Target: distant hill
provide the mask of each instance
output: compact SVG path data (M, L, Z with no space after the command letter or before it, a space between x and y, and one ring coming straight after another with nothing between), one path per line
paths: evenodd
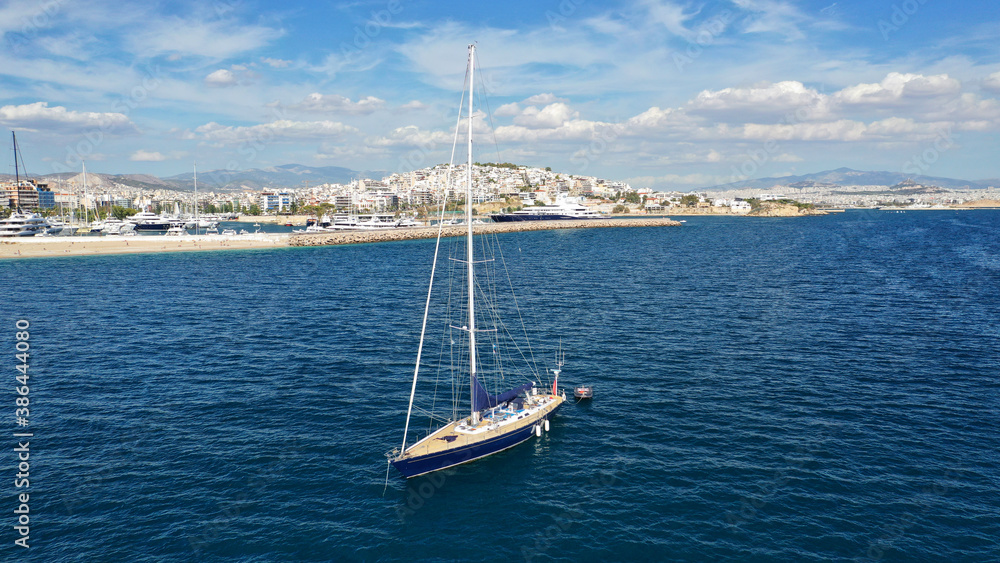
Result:
M882 171L860 171L847 168L838 169L803 175L754 179L701 188L708 191L717 191L741 189L768 189L774 187L824 187L870 185L892 186L910 180L923 185L937 186L953 190L970 189L983 189L996 183L973 182L966 180L918 175L914 176L903 173Z
M290 189L329 183L349 183L352 179L363 178L382 178L386 173L382 171L367 171L361 172L337 166L313 167L297 164L290 164L258 169L253 169L238 171L218 170L198 171L198 189L221 191L237 191L245 189L285 188ZM193 190L194 186L193 172L162 178L177 189L186 190Z
M163 189L178 189L174 184L163 180L154 176L142 174L126 174L120 175L96 173L88 173L86 178L88 188L93 191L98 191L109 188L114 184L122 184L137 188L150 190ZM33 179L49 184L51 189L58 190L70 188L78 188L82 189L84 177L82 173L53 173L40 176L32 176ZM0 174L0 180L6 180L8 175Z
M313 167L297 164L290 164L260 169L252 169L239 171L211 170L198 172L198 185L200 190L223 192L229 191L272 189L291 189L328 183L349 183L352 179L363 178L380 179L388 174L383 171L357 171L337 166ZM87 173L87 185L94 190L101 190L115 183L150 190L165 189L183 191L191 191L194 187L193 172L161 178L143 174L113 174ZM54 173L32 178L48 182L55 189L83 185L83 175L78 173ZM0 174L0 180L13 179L13 175Z

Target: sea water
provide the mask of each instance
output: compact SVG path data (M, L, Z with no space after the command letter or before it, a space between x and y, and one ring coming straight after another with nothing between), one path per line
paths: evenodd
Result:
M30 561L522 560L527 561L983 561L1000 559L1000 437L1000 296L1000 214L994 211L850 212L820 217L787 219L692 217L680 228L618 228L531 232L501 236L521 282L521 306L540 338L533 345L543 364L560 346L567 356L560 385L591 384L595 390L592 402L567 401L544 436L478 462L408 481L387 468L385 452L400 446L434 241L268 250L11 260L0 263L5 302L0 327L5 354L7 446L0 458L3 559ZM30 415L27 426L15 425L16 323L30 322ZM18 437L30 431L30 487L15 488ZM30 548L15 545L19 493L30 493Z

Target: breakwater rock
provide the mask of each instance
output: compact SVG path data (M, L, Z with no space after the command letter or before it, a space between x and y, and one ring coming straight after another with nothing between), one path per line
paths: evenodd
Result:
M767 201L760 203L759 207L748 213L747 216L766 217L795 217L817 215L826 215L827 212L816 209L812 207L798 206L794 204Z
M289 239L289 246L314 246L352 244L433 238L437 236L439 227L426 227L401 228L359 231L348 231L324 233L294 234ZM487 223L474 225L474 232L478 234L560 229L587 228L682 226L679 222L665 218L631 218L629 219L602 219L512 222L508 223ZM467 229L466 225L447 225L442 228L442 236L450 237L466 235Z

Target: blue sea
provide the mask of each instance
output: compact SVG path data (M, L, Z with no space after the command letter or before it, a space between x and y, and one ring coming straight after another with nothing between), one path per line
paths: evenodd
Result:
M521 302L542 340L534 342L539 357L565 351L562 385L592 384L596 395L589 404L566 403L544 436L483 460L409 481L388 470L384 452L400 446L434 241L268 250L11 260L0 262L0 282L5 298L0 328L6 359L6 446L1 454L0 559L24 561L823 561L998 561L1000 553L1000 211L852 212L791 220L691 216L680 228L618 228L532 232L501 236L524 279ZM16 321L30 322L30 417L26 427L15 425ZM30 487L15 488L17 432L30 432ZM18 493L30 493L29 549L16 545Z

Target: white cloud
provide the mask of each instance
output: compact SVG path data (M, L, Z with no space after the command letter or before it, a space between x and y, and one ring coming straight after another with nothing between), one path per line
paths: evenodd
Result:
M974 120L988 120L1000 123L1000 101L992 98L986 99L981 99L974 93L964 93L954 100L941 106L935 111L928 112L927 117L931 119L948 119L957 121Z
M1000 93L1000 72L995 72L985 78L982 82L982 87L986 90L995 93Z
M399 105L399 109L405 111L418 111L423 110L428 108L427 105L417 100L412 100L400 106Z
M19 128L35 131L52 131L70 133L87 131L102 134L130 134L138 132L134 124L124 113L79 112L68 110L63 106L48 107L47 102L36 102L17 106L11 105L0 107L0 123L3 123L5 128Z
M686 114L683 110L671 108L662 109L658 107L652 107L647 110L627 120L624 125L626 133L637 136L657 135L658 136L668 132L674 132L689 131L696 126L692 118Z
M368 96L355 102L346 97L334 94L325 95L318 93L310 93L301 102L289 106L290 109L308 112L323 113L342 113L354 115L367 115L385 107L385 101L376 97Z
M204 82L208 87L228 87L235 86L238 82L236 75L232 71L225 69L220 69L211 73L205 77Z
M648 15L650 21L663 27L670 33L689 40L693 38L693 32L685 26L685 23L698 15L698 11L685 13L685 8L681 6L668 1L648 0L643 0L639 2L647 11Z
M520 114L521 109L518 103L509 103L500 106L494 113L493 115L499 117L515 116Z
M608 124L599 122L580 120L572 120L563 123L556 127L548 128L537 128L518 125L504 126L496 128L496 136L499 142L522 143L527 143L545 141L554 142L577 141L583 143L588 143L595 138L599 131L608 128Z
M848 87L834 94L834 100L847 106L891 107L900 105L904 100L924 99L957 95L962 88L959 81L950 77L946 74L927 76L915 74L891 72L879 83L864 83Z
M551 93L535 94L522 102L528 105L544 105L559 102L566 102L569 100L562 98L560 98Z
M799 40L806 37L800 26L809 24L812 20L791 3L772 0L732 0L735 5L752 15L747 16L743 24L745 33L772 33L785 36L789 40Z
M132 161L153 162L157 162L167 160L167 157L163 155L159 152L142 150L140 149L132 154L128 159Z
M292 63L292 61L272 58L266 57L262 57L261 60L264 63L274 68L285 68L289 67Z
M862 139L867 129L865 124L861 122L845 119L835 121L819 123L769 124L747 124L743 126L743 138L752 140L769 141L789 141L793 140L804 141L856 141Z
M426 150L433 150L445 147L450 147L452 143L452 137L447 133L440 131L426 131L412 125L395 129L386 136L369 139L368 144L380 147L420 147Z
M687 106L688 111L697 114L702 114L726 120L747 120L765 116L776 118L795 114L796 110L803 108L807 109L811 119L827 113L825 96L797 81L785 81L773 84L766 84L749 88L727 88L716 91L703 90Z
M200 138L204 140L226 143L253 142L259 144L265 144L270 141L301 140L323 139L331 137L338 137L358 133L357 129L338 122L324 121L312 121L308 122L284 120L278 120L273 122L251 126L226 126L213 122L198 127L192 132L186 133L184 137L190 139Z
M149 57L171 54L202 56L221 60L230 58L265 46L283 35L282 30L256 25L240 25L234 22L193 19L186 19L178 17L161 17L154 22L150 22L134 31L129 40L130 46L136 53Z
M514 124L530 129L557 128L569 121L578 117L579 113L570 109L566 104L560 103L554 103L544 107L540 110L534 106L530 106L524 109L521 114L514 118Z

